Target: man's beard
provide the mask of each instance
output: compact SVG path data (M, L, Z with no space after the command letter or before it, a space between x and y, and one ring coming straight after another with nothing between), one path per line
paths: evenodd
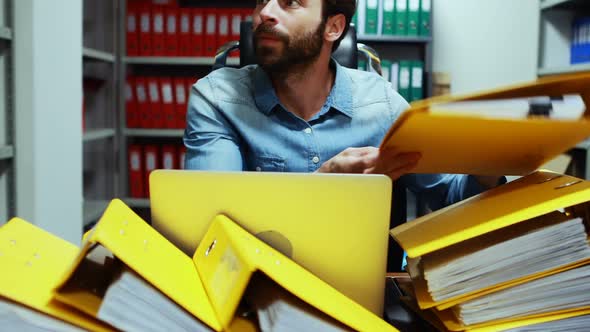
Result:
M255 30L253 36L253 41L258 63L262 68L270 74L280 75L289 73L290 69L294 66L305 65L310 64L318 58L323 45L323 36L326 24L322 21L315 30L295 37L289 37L288 35L275 30L272 26L261 24ZM278 39L283 45L282 49L280 50L260 45L258 39L260 34L269 35Z

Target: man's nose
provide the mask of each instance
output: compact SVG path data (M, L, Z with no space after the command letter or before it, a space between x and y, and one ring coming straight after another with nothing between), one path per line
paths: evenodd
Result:
M260 13L261 23L265 23L274 25L278 23L277 17L277 13L280 8L280 5L279 5L277 0L271 0L267 2L267 4L261 9Z

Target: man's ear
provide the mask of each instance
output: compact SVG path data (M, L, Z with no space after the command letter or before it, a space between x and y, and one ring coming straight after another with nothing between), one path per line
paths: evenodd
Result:
M333 42L339 39L342 34L343 34L346 22L345 16L342 14L337 14L329 17L326 23L326 27L325 31L324 36L327 41Z

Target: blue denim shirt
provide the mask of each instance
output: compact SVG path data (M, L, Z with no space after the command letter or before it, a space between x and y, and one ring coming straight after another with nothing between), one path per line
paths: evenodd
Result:
M321 111L308 121L288 111L280 102L268 76L259 66L251 65L240 69L224 68L215 71L197 82L193 87L190 96L184 140L187 149L185 163L185 169L241 171L296 172L314 172L325 162L349 147L378 146L391 125L409 105L402 97L393 90L388 82L376 74L345 68L333 61L336 71L335 83ZM453 175L408 174L399 179L409 188L422 197L433 210L481 192L480 184L471 176Z

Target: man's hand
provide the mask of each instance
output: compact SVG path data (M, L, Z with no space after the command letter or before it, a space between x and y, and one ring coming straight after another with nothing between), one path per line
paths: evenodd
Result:
M342 173L383 174L388 175L393 181L412 170L417 164L421 156L419 153L398 153L392 150L379 151L379 149L374 147L364 147L362 148L349 148L340 153L324 163L318 170L318 172L325 173Z

